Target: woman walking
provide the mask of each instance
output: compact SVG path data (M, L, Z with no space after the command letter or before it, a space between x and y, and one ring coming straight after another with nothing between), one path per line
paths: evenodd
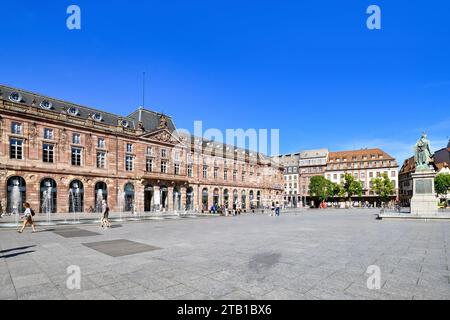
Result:
M109 212L110 210L108 206L107 205L106 200L103 200L102 203L102 210L101 227L103 228L105 227L110 228L111 226L111 224L109 220Z
M35 213L34 212L31 208L29 203L25 203L24 205L25 209L24 216L24 222L22 228L17 232L22 233L26 226L29 224L32 226L33 233L37 232L36 231L34 223L32 217Z

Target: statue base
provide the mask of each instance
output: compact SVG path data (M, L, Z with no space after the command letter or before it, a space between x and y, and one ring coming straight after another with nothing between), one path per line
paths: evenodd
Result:
M438 206L439 200L436 196L434 182L436 174L435 170L428 169L426 170L422 169L420 170L416 170L416 172L411 174L413 181L413 196L411 200L411 215L418 216L434 216L438 215Z

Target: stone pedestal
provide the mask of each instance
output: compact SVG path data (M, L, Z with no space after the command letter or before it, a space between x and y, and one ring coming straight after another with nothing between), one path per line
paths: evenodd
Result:
M428 170L415 171L417 172L412 173L413 183L413 196L411 200L411 215L420 216L433 216L438 215L438 205L439 201L436 195L435 191L434 180L437 173L433 170L426 169Z

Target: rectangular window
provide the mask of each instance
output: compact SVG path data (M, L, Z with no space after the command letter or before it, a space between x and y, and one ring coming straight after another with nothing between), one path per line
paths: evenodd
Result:
M55 139L54 138L54 133L53 129L45 128L44 131L44 139L51 140Z
M23 158L23 141L18 139L10 139L10 158L13 159L22 160Z
M152 172L153 170L153 159L151 158L147 158L146 161L146 171L148 172Z
M167 149L162 149L161 152L161 156L162 158L166 158L167 156Z
M149 156L153 156L153 148L151 147L147 147L147 155Z
M98 151L100 152L97 152L97 168L101 168L102 169L106 168L106 153L102 151Z
M395 171L391 171L391 177L396 177L396 172Z
M161 173L167 173L167 162L166 160L162 160L161 163Z
M133 151L133 145L131 143L127 143L126 146L126 152L128 153L132 153Z
M50 144L43 144L43 162L50 163L54 163L54 145Z
M133 164L134 160L133 162L134 159L133 156L129 155L126 155L125 161L126 171L133 171L134 167L134 162Z
M174 173L175 175L179 175L180 173L180 165L179 163L175 163L174 166Z
M98 138L98 148L103 149L105 149L105 139L103 138Z
M22 123L16 122L12 122L11 127L11 132L14 134L18 134L18 135L23 133L23 130Z
M227 171L229 171L225 169L224 172L224 180L227 180L227 174L228 176L227 172L228 173Z
M74 133L72 137L72 143L75 144L81 144L81 135L77 133Z
M237 177L237 172L235 169L233 172L233 181L236 181Z
M72 165L75 166L81 166L82 150L81 148L74 148L76 147L72 148L72 154L71 152L72 158L71 156Z
M208 167L207 166L203 166L203 178L206 179L207 179Z
M175 161L179 161L180 159L180 153L181 152L177 151L175 153Z
M187 166L188 176L189 177L193 177L193 166L194 165L190 164Z

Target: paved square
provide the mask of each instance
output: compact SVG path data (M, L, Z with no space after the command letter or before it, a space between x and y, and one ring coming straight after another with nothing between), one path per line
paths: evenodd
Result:
M117 257L129 255L151 251L161 249L156 247L123 239L117 240L102 241L89 243L83 243L83 245L102 253L113 257Z
M55 232L54 233L66 238L85 237L100 235L99 233L86 230L78 228L62 228L58 230L53 231Z
M450 299L450 247L450 221L419 221L375 220L376 210L330 210L313 210L284 214L279 217L257 214L228 217L123 223L121 228L103 230L96 226L83 225L78 229L98 233L89 237L63 237L44 229L33 235L28 228L22 235L13 230L0 230L0 299ZM81 290L67 289L67 268L74 265L79 266L81 271ZM370 275L366 271L370 265L379 266L381 273L381 289L369 290L366 283ZM134 250L130 241L162 249L122 256L118 254L127 248ZM110 255L99 252L106 249Z

